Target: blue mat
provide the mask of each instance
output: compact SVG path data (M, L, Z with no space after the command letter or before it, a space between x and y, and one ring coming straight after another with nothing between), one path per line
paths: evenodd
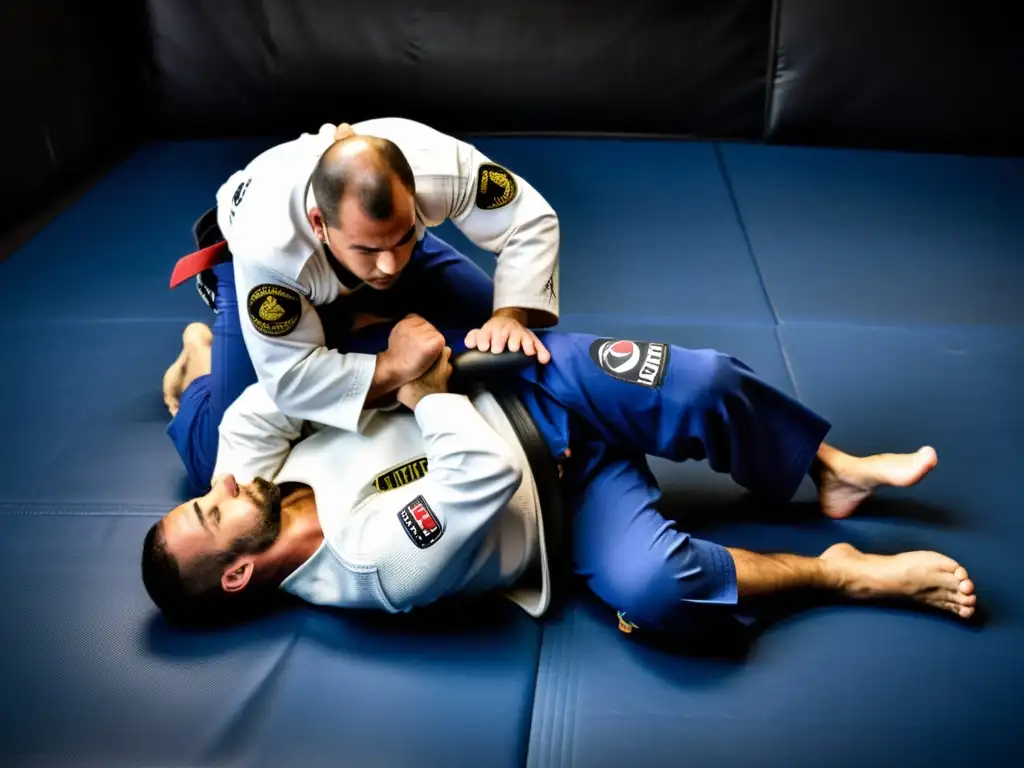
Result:
M490 139L475 141L482 152L518 171L533 184L558 211L561 228L561 309L564 321L578 317L590 325L616 316L655 324L692 323L771 323L772 315L752 262L712 145L671 142L635 142L611 140ZM453 244L466 242L448 223L438 233ZM477 257L493 265L493 256ZM478 254L476 249L467 246L464 252Z
M861 151L772 147L726 146L721 148L725 169L772 303L781 321L847 321L870 325L974 324L1021 325L1024 321L1024 231L1019 218L1024 206L1024 159L972 158Z
M529 178L561 213L563 329L725 349L833 420L832 441L854 453L936 446L941 464L923 485L882 495L851 520L833 523L816 512L809 482L790 510L767 512L705 466L651 461L665 492L665 512L693 531L731 546L814 554L841 539L883 552L922 547L943 549L969 566L984 602L984 620L968 627L935 615L880 606L786 606L762 625L748 653L671 648L617 631L614 611L583 594L539 624L502 602L400 618L340 615L303 606L226 633L191 634L169 629L156 617L138 577L139 547L147 526L188 491L167 436L159 383L187 322L209 318L194 290L166 291L171 264L191 246L190 228L224 178L271 140L157 144L147 145L0 267L8 292L3 324L16 373L0 382L0 409L13 430L2 466L0 506L0 684L9 694L0 710L0 764L17 766L280 765L554 766L820 764L993 764L1021 749L1017 681L1023 678L1024 599L1016 588L1016 534L1023 526L1014 474L1023 457L1024 412L1016 376L1024 370L1024 343L1017 337L1024 313L1024 233L1018 220L1024 176L1021 161L658 142L534 139L479 139L480 149ZM466 241L448 224L438 234L462 247ZM477 262L492 270L494 257L466 247Z

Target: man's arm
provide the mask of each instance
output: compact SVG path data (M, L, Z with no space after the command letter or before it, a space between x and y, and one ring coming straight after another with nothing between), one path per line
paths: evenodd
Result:
M481 416L466 396L443 392L439 386L413 392L403 391L398 397L412 409L423 436L429 472L423 477L394 491L373 495L353 511L337 542L342 557L350 564L375 569L384 595L394 610L404 611L430 603L445 595L465 577L478 547L519 486L523 475L509 446ZM447 353L441 364L446 365Z
M405 369L408 362L394 348L375 355L354 353L342 354L325 346L325 334L319 316L298 285L244 257L235 259L236 286L242 334L259 381L277 408L290 417L317 422L349 431L356 431L364 407L373 407L407 380ZM438 349L444 344L441 338L435 344Z
M304 420L287 416L278 409L260 384L253 384L243 391L225 412L220 425L217 458L212 481L230 473L240 482L249 482L256 476L272 481L286 461L293 442L300 437Z
M429 471L423 478L393 491L372 496L353 512L338 541L339 550L349 563L375 568L385 597L396 611L404 611L436 601L464 578L479 545L520 484L523 475L510 449L463 395L443 393L429 395L419 402L414 412L423 434Z
M498 254L494 277L495 289L494 312L521 319L530 327L550 327L558 322L559 259L560 231L558 218L553 208L527 180L492 160L473 145L462 141L456 141L457 164L455 169L457 184L453 184L448 216L455 226L479 248Z

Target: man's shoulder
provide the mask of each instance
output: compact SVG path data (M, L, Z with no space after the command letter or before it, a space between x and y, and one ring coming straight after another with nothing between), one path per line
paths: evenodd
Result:
M353 128L357 134L374 136L390 140L396 144L408 161L418 181L435 176L449 176L454 173L458 173L461 140L428 125L408 118L384 117L369 120L354 124Z
M232 175L218 192L218 222L235 260L245 266L278 273L288 279L297 280L308 259L316 250L318 244L305 215L305 192L309 177L319 157L330 142L330 137L323 131L317 134L306 134L298 139L273 147L253 160L248 166Z

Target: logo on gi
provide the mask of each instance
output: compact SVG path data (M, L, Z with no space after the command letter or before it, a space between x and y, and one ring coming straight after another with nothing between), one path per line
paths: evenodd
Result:
M378 492L387 492L408 484L425 476L428 470L428 462L426 457L421 457L399 465L379 474L374 480L373 485Z
M398 515L399 520L410 539L418 548L423 549L433 545L440 538L443 533L442 527L422 495L415 498L400 511Z
M638 342L630 340L601 338L594 341L590 348L590 356L606 373L618 379L650 388L657 389L662 385L669 359L669 346L659 342Z

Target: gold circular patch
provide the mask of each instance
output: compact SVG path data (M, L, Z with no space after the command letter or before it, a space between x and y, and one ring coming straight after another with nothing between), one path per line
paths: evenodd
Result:
M249 293L247 299L247 309L250 320L257 331L263 335L273 337L285 336L295 328L301 316L301 299L299 293L288 287L272 284L262 284L254 287Z

